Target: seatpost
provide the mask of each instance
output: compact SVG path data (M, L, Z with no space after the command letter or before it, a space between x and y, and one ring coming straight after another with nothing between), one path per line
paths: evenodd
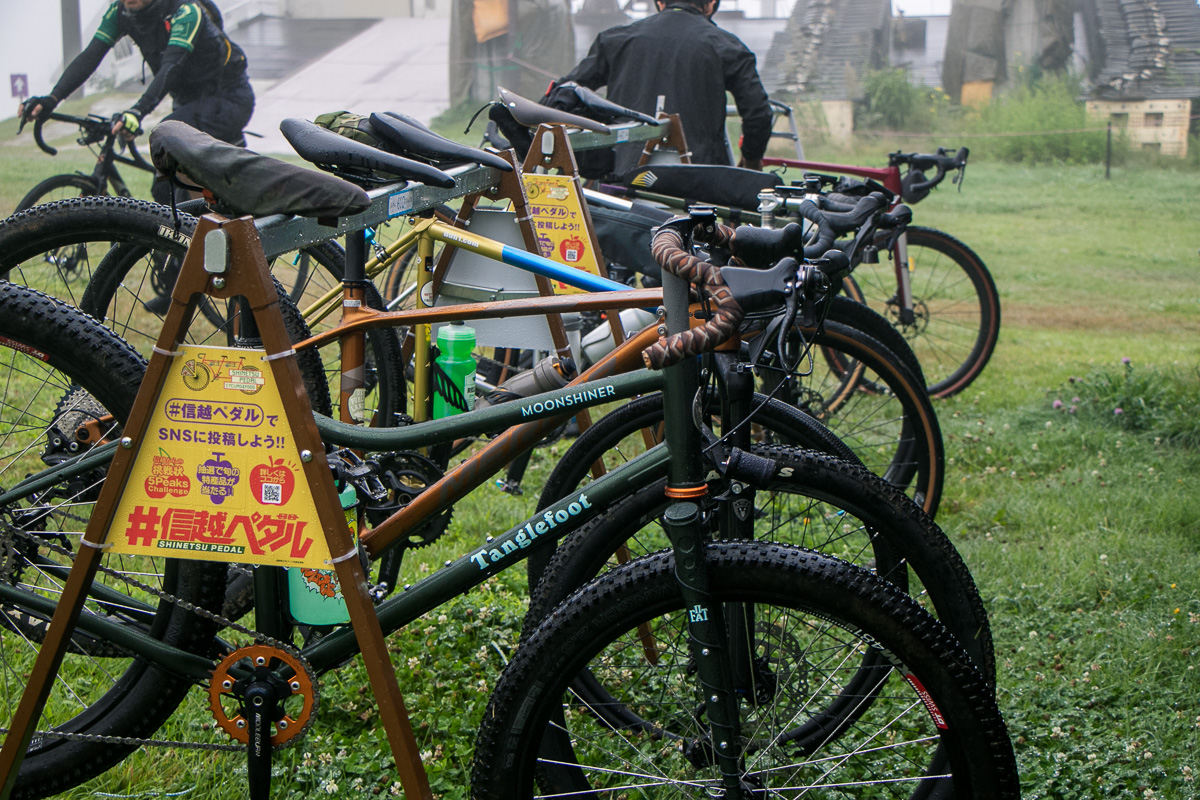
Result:
M363 333L353 333L340 338L341 373L339 407L341 421L353 424L366 422L365 395L365 338ZM343 280L343 321L350 321L356 314L364 309L367 280L365 267L367 260L366 231L361 229L347 234L345 240L346 259Z
M690 413L699 387L699 367L694 357L667 368L663 386L666 438L671 455L666 494L674 500L662 519L675 555L675 570L688 616L689 639L709 723L710 739L689 748L688 758L699 764L717 763L727 799L742 798L739 711L734 691L730 651L722 607L711 599L705 556L706 537L697 500L707 492L701 442ZM659 331L670 335L688 330L690 319L687 281L663 271L664 320Z

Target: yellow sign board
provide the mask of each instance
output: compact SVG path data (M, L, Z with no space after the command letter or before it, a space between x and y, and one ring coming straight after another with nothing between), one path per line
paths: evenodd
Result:
M597 255L597 249L589 231L574 176L525 174L523 178L533 226L538 240L540 255L565 265L578 268L597 276L601 275ZM553 285L556 293L581 293L586 291L554 280Z
M172 360L143 442L138 450L106 541L112 545L107 552L287 566L326 567L330 556L293 437L264 350L182 346Z

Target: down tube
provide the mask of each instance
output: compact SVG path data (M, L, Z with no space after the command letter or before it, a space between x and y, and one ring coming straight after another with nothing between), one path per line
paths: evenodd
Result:
M489 537L457 560L377 607L376 611L385 635L397 630L426 613L462 594L499 572L521 562L533 552L561 539L598 515L605 507L631 494L632 490L664 475L669 461L669 455L665 443L656 446L499 536ZM356 652L357 644L350 628L342 627L302 653L320 674Z
M436 483L420 494L407 506L394 514L374 529L363 534L361 541L373 557L377 556L407 530L407 524L418 522L451 505L517 456L534 446L538 439L552 428L553 423L531 422L511 428L492 441L477 455L461 463ZM612 377L636 363L640 366L641 352L658 336L654 328L647 328L603 358L568 385L568 389L590 382Z
M562 265L551 260L505 244L471 234L463 230L435 222L429 229L437 240L452 246L473 251L487 258L505 263L547 278L565 283L588 292L621 291L629 288L625 285L600 277L579 269Z

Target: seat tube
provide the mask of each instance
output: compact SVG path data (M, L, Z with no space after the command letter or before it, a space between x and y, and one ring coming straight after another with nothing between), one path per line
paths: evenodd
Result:
M413 419L418 422L428 420L430 416L430 325L422 323L415 325L414 366L414 378ZM427 295L427 286L431 287L433 279L432 267L433 240L427 231L422 231L416 242L418 258L416 304L418 308L426 308L432 305L432 297Z
M666 438L671 455L666 494L674 500L662 520L675 555L675 571L684 601L692 656L702 691L710 736L708 751L719 769L726 798L741 798L741 752L739 715L723 609L712 600L705 556L706 538L698 500L706 491L701 441L692 418L692 408L699 384L699 367L694 357L668 368L663 385ZM689 328L688 286L685 281L664 271L663 284L666 332L671 335Z

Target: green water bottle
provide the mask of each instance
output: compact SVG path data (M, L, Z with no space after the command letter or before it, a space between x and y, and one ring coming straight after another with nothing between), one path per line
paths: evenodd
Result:
M441 327L438 332L437 345L440 355L435 359L434 382L433 415L435 419L463 413L474 409L475 395L476 363L472 354L475 347L476 337L474 329L458 321Z
M296 622L308 625L329 625L349 622L348 611L336 573L332 570L293 567L288 569L288 592L291 615ZM354 486L349 484L338 496L349 527L352 539L356 546L358 541L357 494Z

